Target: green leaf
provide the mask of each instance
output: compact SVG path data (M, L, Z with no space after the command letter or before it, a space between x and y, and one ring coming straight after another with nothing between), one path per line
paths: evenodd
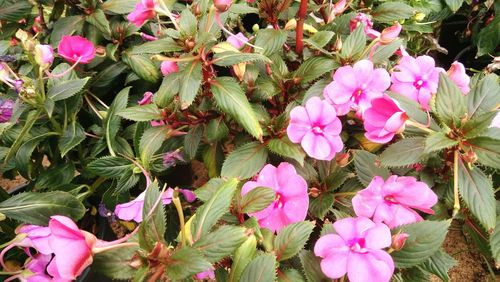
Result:
M364 30L364 25L360 25L348 36L342 45L341 51L340 54L342 58L351 58L355 55L363 51L365 47L366 43L366 36Z
M95 271L110 278L117 280L127 280L131 279L134 275L136 273L137 269L131 266L131 262L135 257L135 255L138 250L138 246L125 246L127 247L122 247L103 252L98 253L93 256L93 262L91 268Z
M494 139L489 137L478 137L471 139L467 140L476 154L479 162L487 166L495 168L500 170L500 142L498 139Z
M31 192L27 192L15 195L8 199L0 203L0 213L1 213L10 218L23 222L38 225L46 226L51 216L56 215L60 215L67 216L75 220L82 218L85 213L85 208L81 202L76 197L66 192L57 191L53 192L39 193Z
M474 166L471 170L462 160L459 160L458 169L458 186L461 197L471 212L487 230L495 227L496 219L496 205L492 182L479 168Z
M260 211L264 209L270 205L275 199L276 194L274 190L270 188L266 187L256 187L243 196L241 200L240 207L242 212L247 213L251 213Z
M488 132L496 127L490 127L493 120L496 116L498 112L492 111L493 112L488 112L478 115L471 119L466 122L460 130L465 133L465 139L471 139L480 136L488 136Z
M445 282L449 281L448 271L457 264L456 260L452 257L442 250L439 250L434 254L426 261L419 267L426 271L435 275Z
M101 7L104 11L113 13L118 14L128 14L133 11L136 4L137 4L137 0L108 0L101 5Z
M146 54L155 54L171 52L180 51L183 49L173 38L168 37L152 41L147 42L143 44L132 47L128 52L133 55Z
M391 23L398 20L407 19L412 16L415 12L414 8L402 2L385 2L375 8L371 14L376 22Z
M295 160L301 165L303 165L305 156L305 152L301 148L299 145L293 144L286 136L279 139L271 139L268 144L268 147L270 151L281 156L290 158Z
M180 18L179 25L181 34L187 37L195 35L197 31L197 20L196 18L190 10L191 9L183 9L181 13Z
M335 33L332 31L318 31L308 39L308 43L313 43L313 46L318 48L322 48L323 47L329 43L333 37Z
M135 106L121 110L115 114L129 120L138 121L147 121L158 120L162 119L161 112L155 104L146 104L148 105Z
M201 251L209 262L215 263L226 257L231 255L247 238L246 234L246 230L244 227L224 225L216 230L205 235L199 240L194 243L192 247Z
M425 146L425 137L413 137L400 140L396 143L390 145L380 156L380 158L382 165L390 167L394 167L411 165L420 162L424 154Z
M275 281L276 273L276 267L277 265L275 256L272 254L263 254L258 256L249 263L242 274L240 282L262 282Z
M158 107L163 108L168 106L174 99L176 94L178 94L180 87L180 82L182 77L179 72L175 72L163 78L162 82L159 89L154 96L154 103L158 105Z
M35 183L34 190L37 191L44 189L52 190L57 190L57 186L64 185L70 183L75 176L75 167L73 163L66 163L52 166L48 169L41 172L38 176Z
M321 219L323 219L328 211L333 206L334 202L334 195L331 193L321 193L320 195L315 198L312 198L309 204L309 213L315 217Z
M220 140L224 138L228 135L229 131L229 129L222 118L217 118L219 119L212 119L208 124L206 129L207 141L210 142L215 142Z
M294 72L294 78L298 78L303 83L309 82L318 78L324 74L331 71L339 65L333 59L325 57L320 56L316 56L308 59L300 65L298 69Z
M458 87L446 74L440 72L439 84L436 96L435 103L433 110L441 121L450 127L454 126L459 127L461 123L461 119L466 116L467 113L466 96L463 95Z
M450 9L454 12L456 12L462 5L464 1L465 0L445 0L446 3Z
M83 28L85 21L85 16L66 16L68 17L63 17L55 22L52 30L50 34L50 43L52 47L56 48L63 35L70 35L74 33L79 33Z
M258 62L271 63L270 59L263 55L258 53L245 53L233 51L227 51L223 52L214 54L213 60L214 64L220 66L230 66L238 64L244 62Z
M111 32L109 22L106 17L106 16L102 10L98 9L93 11L93 13L86 17L86 21L91 24L93 25L101 32L106 36L110 36Z
M72 149L82 142L86 138L85 133L83 128L80 124L75 121L73 121L66 129L63 133L59 140L58 146L62 157L63 157Z
M287 39L287 31L282 30L268 29L262 29L257 32L255 41L255 45L260 47L263 49L256 49L256 52L262 53L266 56L272 54L281 50Z
M220 178L212 178L201 187L194 191L198 199L202 200L203 202L207 202L213 195L218 189L218 188L222 186L226 181Z
M439 151L443 150L443 149L452 147L458 144L457 140L450 139L447 135L442 132L436 132L429 134L425 141L425 146L424 153L427 154L432 152Z
M190 129L184 139L184 151L190 161L192 159L196 156L203 132L203 126L201 125L196 125Z
M43 140L50 136L58 135L54 132L48 132L50 133L45 133L34 137L30 139L25 141L19 148L16 152L15 161L16 167L23 176L28 179L31 179L31 168L33 164L31 160L31 156L34 150L39 143Z
M224 163L222 167L221 176L228 178L236 177L240 179L245 179L251 177L257 173L265 165L267 158L268 152L265 146L258 142L252 142L239 147L229 154Z
M390 44L379 46L376 48L371 59L374 64L377 65L385 63L402 45L403 44L401 39L397 39L390 43Z
M162 144L165 140L167 136L169 129L164 126L160 126L156 127L152 127L145 130L142 136L140 141L139 148L141 163L145 169L149 169L151 160L152 160L154 155L160 148Z
M398 231L406 233L409 235L404 246L401 250L391 253L397 268L409 268L420 264L425 261L439 250L444 241L451 221L447 221L423 221L411 224L405 225L399 228Z
M126 70L128 69L127 65L121 62L116 62L118 63L111 64L105 68L92 78L91 85L93 87L97 88L101 88L108 87L114 83L121 73L122 74Z
M0 1L0 20L8 22L16 22L21 19L26 17L30 13L32 8L32 4L28 1L24 0L11 0L7 1Z
M354 156L354 163L357 177L361 183L366 186L372 181L373 177L380 176L386 179L389 177L390 173L388 169L380 165L380 161L378 161L377 156L369 152L361 150L356 150Z
M211 263L207 261L199 251L190 247L184 247L177 250L170 256L165 272L168 277L173 280L177 281L185 279L193 275L207 270L211 268Z
M127 171L132 170L134 166L130 161L124 158L120 157L107 156L99 159L95 160L88 164L87 169L91 172L100 176L108 178L120 178Z
M202 79L202 66L200 61L194 61L186 65L184 69L180 71L180 84L179 95L181 99L181 108L185 109L190 106L193 102L200 88Z
M481 56L489 54L493 55L494 50L500 45L500 17L495 16L491 22L487 26L483 28L479 31L477 46L478 50L477 52L477 56Z
M255 235L250 235L241 245L235 252L232 265L230 269L231 269L230 273L229 282L239 282L242 274L244 270L249 263L254 257L256 252L257 242Z
M419 103L403 95L397 93L389 92L389 96L394 99L398 102L400 107L405 111L409 118L421 124L430 124L430 129L439 131L440 128L431 117L427 115L427 113L421 110Z
M160 199L162 196L156 180L146 188L144 200L144 204L142 210L142 218L143 220L140 225L138 234L140 247L148 251L152 250L157 242L164 242L164 236L166 229L166 220L162 201Z
M295 269L287 269L278 273L278 282L305 282L305 281L302 275L299 270Z
M127 105L129 92L131 87L126 87L118 93L107 111L106 117L103 120L103 125L105 132L105 136L107 145L111 155L115 156L114 148L116 141L116 136L119 130L121 121L121 117L116 114L125 109Z
M489 112L495 109L498 104L500 104L500 95L497 94L500 93L500 87L497 74L488 74L482 79L478 83L467 96L468 108L468 115L470 119L472 119L484 113Z
M217 104L223 112L227 113L233 117L238 123L244 127L246 131L256 138L261 139L263 133L257 117L240 86L233 77L218 77L212 84L211 89Z
M496 225L494 230L490 237L489 241L493 258L496 264L500 264L500 216L498 216L496 220Z
M299 256L303 271L308 282L324 282L331 281L331 279L328 279L323 273L320 267L320 258L315 256L312 251L307 250L303 250L299 252Z
M90 78L89 77L82 79L74 79L62 82L55 85L48 90L47 97L55 102L61 100L66 99L80 92L84 87Z
M288 259L294 256L299 253L299 251L303 249L309 237L313 230L314 226L313 222L306 221L291 224L287 226L279 232L274 241L275 252L278 260L281 261Z
M213 195L210 199L197 209L196 216L194 219L193 224L192 230L193 234L193 238L195 241L200 239L204 234L208 233L211 229L224 214L228 211L231 204L231 201L236 189L238 182L236 179L230 179L219 188Z
M160 74L159 70L156 66L147 55L137 55L131 54L127 52L123 52L122 61L128 65L133 71L138 76L143 79L150 82L156 82L160 78Z

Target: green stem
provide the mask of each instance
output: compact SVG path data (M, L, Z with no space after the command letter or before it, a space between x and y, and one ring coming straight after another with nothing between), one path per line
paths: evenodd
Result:
M415 127L428 133L434 133L435 131L427 127L426 126L419 123L411 120L407 120L406 123L407 125Z
M460 203L458 187L458 167L459 155L459 151L455 149L454 154L454 169L453 173L454 193L454 205L453 212L452 216L455 217L459 211L460 209Z

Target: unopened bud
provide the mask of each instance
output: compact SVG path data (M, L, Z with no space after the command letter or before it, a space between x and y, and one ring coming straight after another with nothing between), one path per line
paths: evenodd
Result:
M419 12L420 13L416 13L414 16L414 20L418 22L422 21L426 16L426 14Z
M53 52L53 48L49 45L45 45L37 44L35 47L35 60L39 66L43 69L47 69L52 65L54 58Z
M318 188L314 187L312 187L311 189L310 187L309 194L310 196L314 198L318 197L319 196L321 192Z
M232 4L232 0L214 0L214 5L219 12L221 13L226 12L230 8Z
M391 248L397 251L402 249L403 248L406 241L406 239L410 236L406 233L399 233L394 235L393 234L392 239Z
M472 163L471 164L476 162L478 158L476 153L472 150L470 150L463 155L463 159L468 163Z
M344 167L348 165L350 156L349 153L341 153L337 155L336 160L337 165L341 167Z
M254 24L252 27L253 32L255 32L259 31L260 27L258 24Z

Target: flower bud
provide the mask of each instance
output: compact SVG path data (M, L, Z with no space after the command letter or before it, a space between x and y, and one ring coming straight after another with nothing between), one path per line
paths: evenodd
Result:
M260 27L258 24L254 24L252 27L253 32L255 32L259 31Z
M176 62L168 61L163 61L160 68L163 75L163 76L167 76L172 73L177 72L179 71L178 66Z
M406 233L400 233L393 235L392 238L391 248L397 251L402 249L406 241L406 239L410 236Z
M350 156L349 153L341 153L336 156L336 162L340 167L344 167L348 165Z
M46 45L38 44L35 47L35 61L39 64L42 69L46 69L50 67L52 65L54 58L53 49L50 45Z
M232 0L214 0L214 5L219 12L221 13L225 12L230 8L232 4Z
M419 12L420 13L416 13L414 16L414 20L418 22L422 21L426 16L426 14Z
M392 42L397 39L400 33L402 28L401 24L397 23L396 24L390 27L386 28L381 32L380 39L379 41L383 44L388 44Z

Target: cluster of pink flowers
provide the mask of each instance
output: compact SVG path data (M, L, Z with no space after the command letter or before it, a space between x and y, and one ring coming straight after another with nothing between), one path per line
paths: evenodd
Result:
M433 213L431 207L437 203L437 196L425 183L417 181L414 177L400 177L393 175L385 181L379 176L374 177L366 189L359 191L352 201L355 213L358 217L341 219L332 224L337 234L328 234L321 237L317 242L314 248L315 254L321 258L321 268L324 274L330 278L337 279L347 274L350 281L355 282L373 281L380 282L390 281L394 270L394 263L392 257L383 249L392 246L397 249L402 248L409 234L402 233L391 237L390 228L423 220L413 209L417 209L426 213Z
M108 242L99 240L92 234L79 228L69 217L55 215L57 216L52 216L47 227L35 225L22 225L15 231L18 235L14 241L1 252L0 257L0 262L5 270L9 269L5 264L3 260L6 253L15 246L23 249L29 257L24 267L27 271L22 272L9 278L8 281L19 279L23 281L72 281L84 271L93 261L93 254L98 252L99 248L107 247L119 244L125 240L120 240L113 242ZM32 249L36 250L37 254L32 254Z

